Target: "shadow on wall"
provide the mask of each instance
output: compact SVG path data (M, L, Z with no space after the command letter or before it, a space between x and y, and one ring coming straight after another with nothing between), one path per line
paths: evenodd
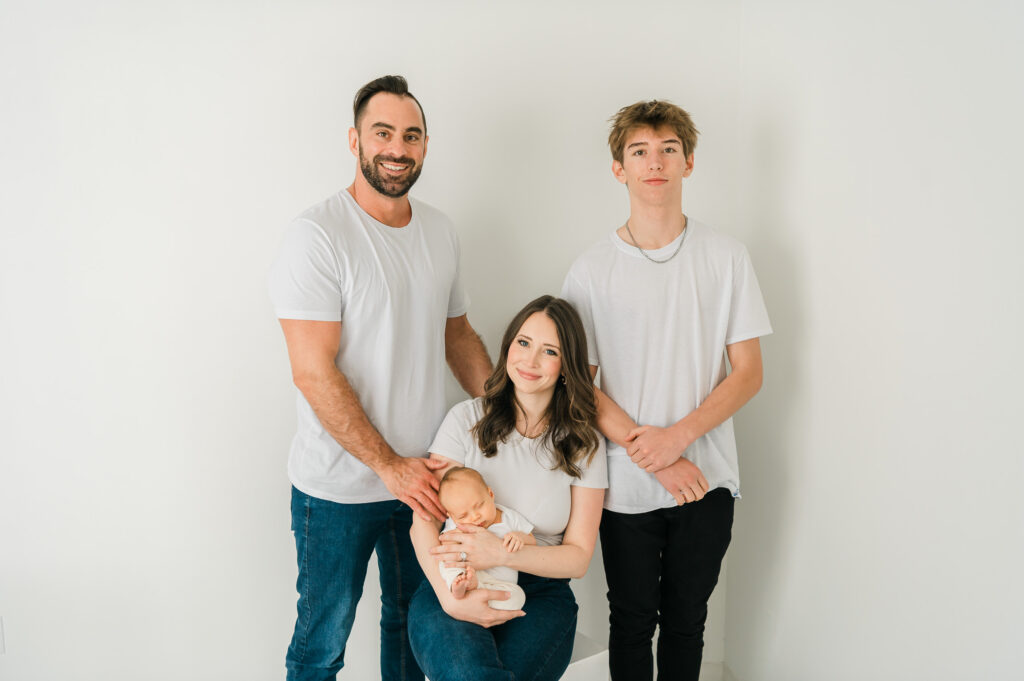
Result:
M800 494L801 461L796 457L807 449L789 446L802 435L796 405L805 386L804 372L809 360L799 350L806 345L806 275L798 256L800 246L793 242L792 218L787 213L781 168L790 161L779 127L765 121L751 141L749 156L740 160L744 178L739 187L741 201L746 207L741 219L751 229L746 239L775 332L762 340L765 371L763 389L739 415L736 434L740 457L743 499L737 506L733 543L729 561L726 652L734 645L745 650L745 659L757 659L771 651L774 634L773 617L788 590L799 586L779 583L793 573L789 546L794 525L792 495ZM748 622L737 637L737 623Z

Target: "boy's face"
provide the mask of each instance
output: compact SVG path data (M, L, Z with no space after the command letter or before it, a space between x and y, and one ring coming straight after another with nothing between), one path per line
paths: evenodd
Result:
M687 159L684 154L682 142L673 129L665 127L656 129L645 127L630 132L626 139L623 151L623 162L613 161L612 170L617 180L626 185L631 197L649 203L656 204L673 199L681 193L681 181L692 173L694 161L692 153Z
M450 518L457 523L488 527L494 523L496 515L493 491L474 478L459 478L445 483L440 495L440 499Z

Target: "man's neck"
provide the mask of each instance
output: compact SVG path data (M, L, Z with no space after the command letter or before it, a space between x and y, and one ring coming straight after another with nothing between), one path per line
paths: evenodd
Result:
M379 193L369 185L361 175L357 175L356 179L347 190L363 210L376 220L391 227L400 228L409 224L412 216L411 206L407 195L397 198L392 198Z
M619 229L619 235L624 240L631 243L635 239L636 245L645 250L655 250L666 246L679 236L685 227L685 219L681 211L681 205L672 201L663 205L651 206L641 206L631 205L631 211L628 222L629 230L624 226ZM632 240L629 233L632 232Z

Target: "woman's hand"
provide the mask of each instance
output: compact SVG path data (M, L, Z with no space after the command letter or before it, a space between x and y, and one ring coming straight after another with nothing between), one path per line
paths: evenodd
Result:
M502 540L483 528L476 526L459 524L457 530L446 532L443 536L443 545L433 547L430 551L438 562L443 561L447 567L465 567L470 564L475 570L485 570L493 567L505 565L508 553L503 547ZM461 555L464 551L466 556L464 561Z
M446 613L455 619L472 623L488 628L504 623L512 619L526 615L523 610L498 610L490 607L487 601L496 600L506 600L512 595L508 592L479 588L468 592L463 599L456 599L449 594L441 600L441 604Z

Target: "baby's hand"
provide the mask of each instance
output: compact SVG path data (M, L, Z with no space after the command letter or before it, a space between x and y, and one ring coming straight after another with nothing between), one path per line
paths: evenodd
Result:
M523 533L511 532L506 534L503 540L503 545L508 553L515 552L522 548L524 541L521 535Z

